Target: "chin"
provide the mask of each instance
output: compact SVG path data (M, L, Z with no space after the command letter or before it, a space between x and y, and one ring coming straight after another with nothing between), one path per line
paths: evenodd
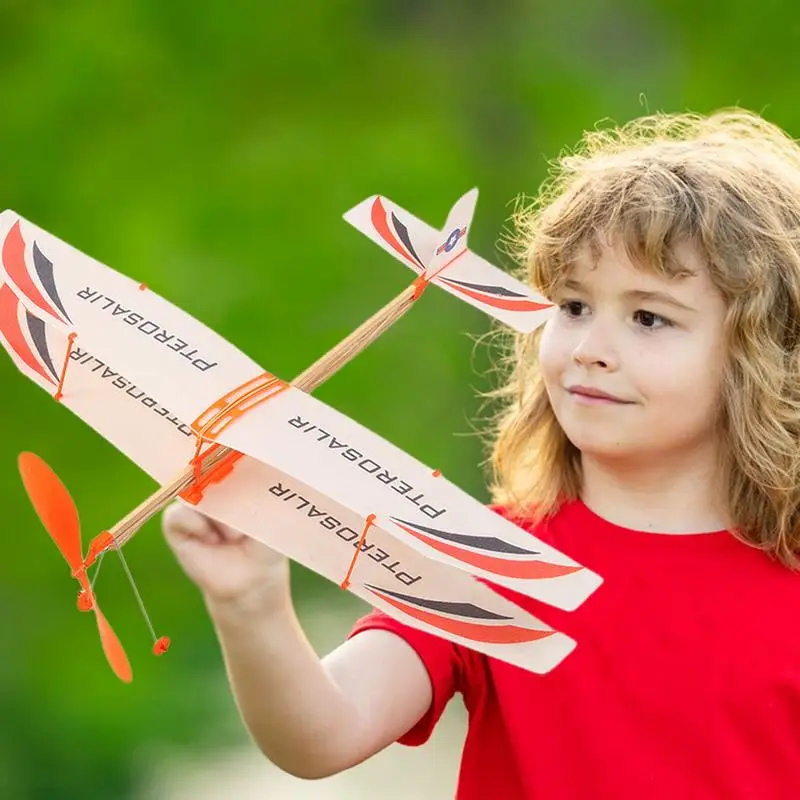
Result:
M640 455L644 450L642 441L632 441L626 436L613 436L607 431L598 432L595 436L584 430L579 432L566 431L568 437L571 442L583 455L601 459L623 459Z

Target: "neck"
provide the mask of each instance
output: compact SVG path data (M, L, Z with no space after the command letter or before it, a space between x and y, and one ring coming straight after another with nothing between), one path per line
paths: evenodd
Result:
M614 524L635 530L663 533L698 533L724 530L726 526L722 494L715 478L719 472L716 452L708 453L704 457L696 452L686 459L653 458L645 462L606 461L583 454L581 458L582 472L581 500L595 513Z

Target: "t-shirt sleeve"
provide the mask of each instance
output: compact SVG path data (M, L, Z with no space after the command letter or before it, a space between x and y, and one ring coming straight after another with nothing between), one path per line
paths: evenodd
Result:
M460 690L461 662L457 646L447 640L412 627L396 620L377 608L356 621L347 638L350 638L365 630L378 629L389 631L401 636L414 649L426 668L432 685L432 701L428 710L414 726L396 741L401 744L409 746L417 746L426 742L430 737L447 704L454 694Z

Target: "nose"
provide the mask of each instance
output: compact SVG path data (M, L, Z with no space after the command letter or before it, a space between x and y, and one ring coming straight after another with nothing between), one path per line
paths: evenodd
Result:
M573 351L572 357L576 364L586 367L594 366L607 370L618 369L618 357L609 323L595 316L582 327L581 336Z

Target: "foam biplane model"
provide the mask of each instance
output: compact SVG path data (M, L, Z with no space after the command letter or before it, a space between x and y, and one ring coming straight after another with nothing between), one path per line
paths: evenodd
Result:
M437 285L520 331L531 331L553 311L552 303L466 248L477 193L474 189L455 204L442 231L432 228L378 195L347 211L344 218L414 270L418 275L400 294L290 383L272 374L212 330L147 287L88 256L10 210L0 213L0 339L18 369L132 460L158 484L158 488L122 520L93 538L84 554L77 511L65 486L41 458L25 451L17 462L30 501L79 582L78 607L95 613L103 650L117 677L131 681L132 668L119 639L100 610L89 571L110 551L118 552L147 521L176 498L270 546L403 622L535 672L550 671L572 650L576 643L491 589L481 578L568 611L578 607L601 583L600 577L483 505L435 471L310 393L402 316L431 284ZM163 653L170 643L150 626L155 654Z

